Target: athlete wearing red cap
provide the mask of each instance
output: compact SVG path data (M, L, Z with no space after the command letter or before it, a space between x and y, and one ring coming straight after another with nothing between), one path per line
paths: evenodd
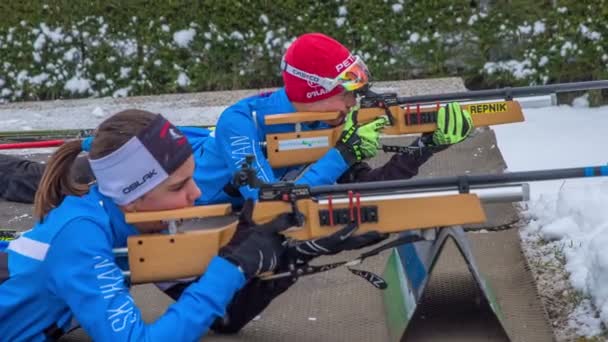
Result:
M388 122L388 118L382 117L365 124L358 124L356 120L356 101L355 91L367 85L370 80L370 73L363 60L333 38L320 33L307 33L297 38L288 48L281 62L281 67L284 87L272 93L247 98L226 109L220 117L212 139L204 138L204 143L197 141L196 135L185 129L185 133L194 146L201 146L200 150L205 152L197 158L196 182L205 190L197 203L202 204L229 202L240 204L244 198L257 199L257 190L248 187L234 188L230 183L234 174L241 166L247 155L255 155L255 168L260 179L270 183L286 179L295 179L296 184L307 184L311 186L332 184L338 181L365 181L407 178L416 174L420 165L430 158L432 153L448 145L463 140L472 129L470 115L456 104L441 109L439 116L448 117L435 133L426 135L414 143L410 153L397 154L383 167L373 170L363 161L376 155L380 146L379 139L380 131ZM300 112L341 112L344 117L333 122L314 122L300 125L302 131L327 128L344 122L343 132L337 144L315 163L289 168L272 168L266 159L262 146L266 135L271 133L292 132L296 129L293 124L265 126L265 115Z

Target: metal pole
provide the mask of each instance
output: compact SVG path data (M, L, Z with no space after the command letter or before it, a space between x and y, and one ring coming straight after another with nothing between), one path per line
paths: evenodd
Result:
M481 187L471 188L470 193L477 195L480 200L484 203L508 203L525 201L529 201L529 185L525 183L523 184L516 184L504 186L500 185L496 186ZM388 194L384 193L374 194L366 194L360 199L361 203L380 200L413 198L455 195L459 194L458 190L452 189L436 189L429 191L422 190L417 192L412 191L396 192ZM344 204L349 203L349 199L345 197L332 199L332 204ZM318 202L321 206L329 203L328 198L322 198Z
M343 194L349 191L360 192L371 192L381 190L391 190L420 189L427 188L450 187L456 188L486 185L514 183L588 177L608 176L608 166L591 166L587 167L543 170L503 173L503 174L469 175L461 176L431 178L416 180L400 180L331 185L311 187L310 192L313 195L323 195L341 193Z
M553 93L576 91L608 88L608 80L600 80L596 81L562 83L539 86L515 87L507 87L499 89L480 90L464 92L439 94L405 97L397 97L397 104L419 103L458 100L469 100L497 98L510 98L518 96L522 97L552 94Z

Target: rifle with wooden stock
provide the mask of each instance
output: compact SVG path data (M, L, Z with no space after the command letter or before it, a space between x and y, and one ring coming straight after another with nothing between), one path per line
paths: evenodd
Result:
M512 202L528 200L528 184L523 182L582 177L608 176L608 166L590 167L519 172L491 175L472 175L411 180L403 180L334 185L311 187L289 183L260 184L251 168L244 167L235 177L235 183L259 187L259 199L254 209L253 218L256 223L264 223L283 213L295 213L302 218L299 225L283 233L290 238L304 240L327 236L353 220L359 225L357 234L372 230L388 233L413 232L449 226L483 223L487 220L481 203ZM212 258L218 253L219 249L230 241L236 229L237 217L229 204L219 204L164 211L128 213L125 220L130 223L163 221L169 224L169 234L149 234L133 236L128 239L127 247L115 250L116 257L128 257L129 270L124 272L132 283L155 282L200 276ZM321 270L331 269L348 263L342 262ZM397 240L401 244L416 240Z
M446 103L458 100L466 111L470 111L475 127L489 126L524 121L521 105L515 98L550 94L561 92L608 88L608 81L605 80L524 87L505 88L494 90L485 90L407 97L398 97L396 93L375 93L367 89L359 92L360 105L357 115L358 123L370 122L383 114L389 116L389 125L383 129L382 134L397 136L418 133L433 132L436 128L437 111ZM342 131L342 126L326 129L301 131L301 124L307 122L334 120L340 119L341 114L337 112L299 112L286 114L266 115L264 125L295 124L295 132L266 134L265 141L267 159L272 167L283 167L311 163L321 158L338 140ZM385 146L381 149L385 152L401 152L402 146Z

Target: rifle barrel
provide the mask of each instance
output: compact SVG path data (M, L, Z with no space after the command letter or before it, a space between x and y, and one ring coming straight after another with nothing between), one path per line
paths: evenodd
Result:
M309 192L313 195L343 194L349 191L362 193L383 190L395 190L440 188L451 187L458 189L464 188L468 189L472 186L477 186L540 181L575 178L608 176L608 165L586 167L513 172L498 174L470 175L430 178L415 180L398 180L329 185L312 187Z
M425 95L408 97L397 97L397 104L421 103L458 100L464 101L468 100L491 99L496 99L501 98L506 99L510 99L514 97L524 97L551 94L554 93L576 91L608 88L608 80L591 81L553 84L539 86L507 87L499 89L478 90L465 92Z

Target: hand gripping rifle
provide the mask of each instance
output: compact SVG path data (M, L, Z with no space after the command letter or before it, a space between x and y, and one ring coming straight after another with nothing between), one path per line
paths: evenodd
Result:
M608 80L557 84L540 86L505 88L494 90L485 90L407 97L398 97L396 93L375 93L367 89L359 93L360 99L360 108L357 115L358 122L363 123L371 121L382 115L388 115L390 124L382 132L387 135L402 135L418 133L433 132L436 128L437 112L443 104L453 101L459 101L463 107L471 113L475 127L487 126L524 121L521 105L515 98L550 94L560 92L608 88ZM267 159L272 167L281 167L306 164L320 159L337 141L342 131L342 126L329 129L301 130L302 123L309 122L340 119L341 114L336 112L299 112L295 113L269 115L265 117L265 125L295 124L295 132L266 134L265 141ZM383 145L383 152L404 152L408 147Z
M283 233L293 239L307 240L329 235L351 221L359 224L358 233L374 230L386 233L413 232L448 226L483 223L486 219L481 203L512 202L527 200L528 188L524 182L557 179L608 175L608 166L519 172L493 175L473 175L412 180L400 180L310 187L291 183L264 184L258 181L252 168L247 165L235 176L235 183L259 187L259 200L254 208L253 219L258 223L264 223L283 213L295 213L303 218L299 225ZM217 254L219 249L230 241L236 229L237 219L229 204L220 204L154 212L127 213L126 220L131 223L164 221L169 223L169 234L148 234L133 236L128 239L127 247L114 250L117 257L128 257L129 269L125 273L132 283L155 282L200 276L212 258ZM350 264L343 262L315 269L297 269L278 276L298 276ZM398 244L415 241L410 237L404 240L397 239ZM375 253L371 251L357 259L360 261Z

